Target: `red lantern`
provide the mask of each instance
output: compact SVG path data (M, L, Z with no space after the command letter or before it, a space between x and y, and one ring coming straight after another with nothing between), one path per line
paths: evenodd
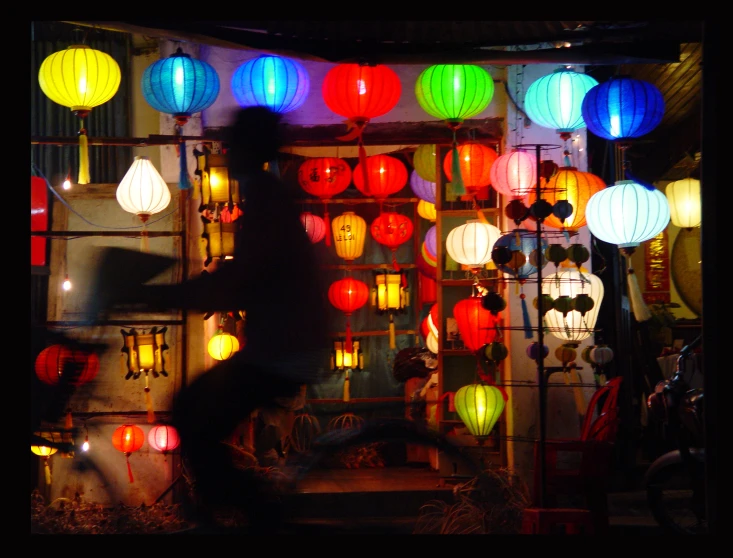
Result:
M303 212L300 217L301 221L310 240L314 244L321 241L326 235L326 226L324 220L320 217L309 212Z
M353 179L355 187L364 195L373 197L378 200L382 201L390 195L398 192L407 184L408 174L406 167L400 160L392 156L380 154L367 157L365 163L360 161L354 170Z
M96 354L60 345L53 345L40 352L35 361L35 371L38 378L43 382L49 385L56 385L63 381L73 386L79 386L95 378L99 370L99 361Z
M329 199L342 192L350 185L352 178L351 168L343 159L335 157L318 157L305 160L300 166L298 172L298 181L302 188L308 193L324 200L324 217L326 232L330 226L328 208L327 204ZM326 245L330 247L330 235L326 235Z
M113 432L112 441L113 446L119 451L125 454L127 462L128 475L130 484L134 482L131 467L129 461L129 457L131 453L139 450L142 446L145 439L145 435L142 429L135 425L126 424L119 427Z
M473 352L477 351L487 344L493 342L497 334L497 326L500 316L496 316L490 311L482 307L482 296L473 296L460 301L453 307L453 315L456 320L458 329L462 339L466 347Z
M333 306L342 311L346 317L346 343L344 349L347 353L352 351L352 334L350 326L350 317L353 312L365 305L369 297L369 288L367 284L351 277L346 277L331 284L329 288L328 295L329 300Z
M466 143L457 147L458 150L460 171L467 194L475 195L481 187L488 185L491 181L491 167L498 157L497 151L485 145L477 143ZM452 170L453 150L449 150L445 157L443 164L444 171L449 181L452 181Z
M382 65L372 65L349 63L337 64L327 72L322 85L322 97L327 107L333 112L347 118L348 134L336 138L345 141L357 139L359 148L359 162L364 163L366 159L366 152L363 145L362 135L364 127L370 119L386 114L395 107L401 95L401 83L398 75L389 67ZM369 192L369 178L364 176L363 181L366 192Z
M437 277L437 265L429 262L426 258L424 254L425 251L424 248L416 256L416 266L420 274L426 278L435 281Z
M31 231L47 231L48 227L48 194L45 179L41 177L31 176ZM37 236L31 236L31 266L42 266L46 265L46 238Z
M180 443L180 438L178 432L173 426L161 424L152 427L148 434L148 442L151 447L165 454L177 448Z
M383 212L372 223L370 229L373 238L379 243L389 247L392 253L392 263L395 270L399 271L400 267L396 259L396 252L397 248L411 238L413 233L413 226L412 222L407 216L394 212Z
M437 299L437 283L435 279L427 276L422 273L418 273L418 288L420 304L434 303ZM419 266L417 271L420 271Z

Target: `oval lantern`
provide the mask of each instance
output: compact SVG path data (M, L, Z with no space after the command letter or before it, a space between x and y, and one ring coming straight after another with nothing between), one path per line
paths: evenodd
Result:
M583 268L567 268L542 278L542 292L555 300L561 299L568 300L569 304L565 313L555 308L549 309L544 316L544 322L553 336L568 343L578 343L591 336L594 332L604 294L604 288L602 280L596 275L589 272ZM587 295L593 302L590 309L584 312L573 309L575 305L571 302L581 295Z
M424 243L426 249L429 254L434 257L437 257L437 229L435 225L432 225L426 233Z
M411 220L407 216L394 212L382 212L371 224L370 231L373 238L379 243L388 247L392 253L392 263L395 270L399 271L400 267L396 259L396 251L400 245L406 242L412 237L413 231L413 225Z
M324 222L327 232L330 227L330 221L328 207L328 200L347 189L352 179L352 171L347 162L340 158L334 157L316 157L306 159L300 166L298 170L298 181L303 190L311 195L321 198L324 203ZM331 237L327 234L325 245L331 246Z
M332 305L344 313L346 317L346 339L344 349L347 353L352 351L352 334L350 324L350 317L352 313L366 304L369 297L369 288L367 284L352 277L346 277L346 278L338 280L331 284L328 291L328 298Z
M46 57L39 68L38 79L39 85L44 94L54 102L69 108L80 120L79 141L79 163L78 184L86 184L90 183L87 132L84 125L84 120L93 108L105 103L115 95L121 82L121 71L119 65L110 55L84 45L71 45L65 50L56 52Z
M480 268L490 261L494 245L501 235L501 231L496 226L476 220L471 220L464 224L454 228L449 232L446 241L446 249L451 258L460 264L475 268Z
M435 222L437 217L437 213L435 205L424 200L419 200L417 207L417 211L419 216L424 219L431 222Z
M462 387L455 393L454 402L457 413L471 434L482 444L487 440L504 410L507 398L504 391L493 385L480 384L474 383Z
M239 349L239 342L236 336L223 332L219 332L213 336L209 341L207 347L208 354L213 358L220 361L230 359Z
M473 352L477 352L496 338L499 316L484 308L482 304L482 296L473 296L466 299L461 300L453 306L453 313L461 338L468 349Z
M326 226L323 218L307 211L301 213L300 218L309 239L313 244L320 242L326 235Z
M153 426L148 433L148 442L151 447L165 454L177 448L180 443L180 438L178 432L173 426L162 424Z
M151 215L161 212L168 206L171 200L171 195L169 187L147 156L135 156L134 160L116 190L116 199L123 210L138 216L143 223L147 222Z
M366 221L361 217L352 212L346 211L332 220L331 225L334 242L334 247L338 256L343 259L348 263L350 263L362 256L366 238Z
M485 145L477 143L465 143L458 146L457 150L459 159L460 173L466 191L470 194L474 194L481 188L490 184L491 180L491 170L492 166L498 158L497 152L493 149ZM453 181L453 149L446 153L443 164L444 171L449 181Z
M378 200L384 200L390 195L398 192L407 184L408 176L406 167L402 161L389 155L380 154L366 157L365 165L360 161L356 166L353 173L354 186L364 195L373 197ZM364 179L365 173L368 177L368 190Z
M266 106L275 112L283 114L297 109L305 102L310 90L310 81L308 73L302 64L291 59L273 55L261 55L240 65L234 72L231 79L231 91L236 101L241 107L258 106Z
M598 81L591 76L561 67L550 74L542 77L533 82L527 89L524 104L526 112L530 119L540 126L552 129L559 133L561 138L568 140L572 131L586 126L583 116L582 104L587 94L593 87L598 85Z
M97 355L91 352L56 344L43 349L35 359L35 372L40 381L52 386L64 383L74 386L79 386L92 380L98 375L100 363Z
M114 447L125 455L127 464L129 482L133 484L134 480L129 460L129 456L134 452L139 450L142 446L145 440L145 435L142 429L135 425L126 424L119 427L113 432L112 443Z
M413 155L413 161L414 169L418 176L428 183L436 184L436 144L421 144L416 149ZM414 193L420 197L417 192ZM433 194L434 197L434 189Z
M611 362L614 356L614 352L609 346L605 345L599 345L591 348L589 352L589 357L592 363L597 366L602 367Z
M665 187L665 195L668 201L670 209L670 218L673 225L681 228L690 229L701 225L701 208L700 181L692 178L688 178L671 182Z
M436 183L426 180L419 175L416 167L410 175L410 185L413 192L419 199L435 205L436 199Z
M536 186L537 165L536 156L523 150L515 150L497 157L490 169L490 184L497 192L509 198L525 198Z
M582 103L582 114L589 131L601 138L612 141L621 141L640 137L652 131L661 121L664 115L665 105L663 96L657 87L650 83L627 76L615 76L608 81L595 86L588 91Z

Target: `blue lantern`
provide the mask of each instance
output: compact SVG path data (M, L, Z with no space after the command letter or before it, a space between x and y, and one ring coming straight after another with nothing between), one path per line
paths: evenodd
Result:
M158 60L146 68L143 74L141 83L143 96L150 106L161 112L173 115L176 121L176 132L182 137L182 128L188 121L192 114L204 110L214 103L218 95L220 87L218 74L212 66L185 53L180 48L168 58ZM180 166L179 189L187 189L191 187L187 169L185 143L181 138L179 142Z
M310 82L308 74L304 67L293 60L271 55L262 55L239 66L235 71L231 80L231 88L234 96L239 105L243 107L256 106L265 106L278 113L286 113L296 109L303 104L308 95L310 87Z
M550 74L540 78L531 84L527 90L524 103L527 114L532 121L543 127L553 129L558 132L563 139L569 139L572 131L586 126L581 111L581 105L586 93L599 83L593 77L561 67Z
M582 103L582 113L588 129L597 136L612 141L620 141L640 137L652 131L662 120L665 108L664 98L661 93L653 84L626 76L618 76L594 87L588 92Z

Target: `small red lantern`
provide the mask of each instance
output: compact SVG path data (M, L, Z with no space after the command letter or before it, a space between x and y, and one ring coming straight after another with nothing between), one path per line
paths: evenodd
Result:
M404 163L398 159L388 155L381 154L367 157L365 161L357 163L353 176L354 186L364 195L371 196L380 201L384 201L389 195L399 192L408 182L408 173Z
M48 227L48 194L46 180L41 177L31 176L31 231L47 231ZM42 266L46 265L46 238L38 236L31 236L31 266Z
M467 194L471 195L475 195L481 187L487 186L491 181L491 167L498 158L498 154L494 149L482 144L470 142L457 147L458 151L460 171ZM453 150L449 150L445 157L443 164L444 171L449 181L452 181L452 172Z
M347 277L336 281L329 287L328 296L329 300L333 306L342 311L346 317L346 340L344 350L348 352L352 352L352 334L350 326L350 317L353 312L365 305L369 297L369 286L365 283L351 277Z
M162 424L151 427L148 436L148 444L156 450L166 454L179 446L180 442L180 438L178 432L173 426Z
M35 361L35 371L37 376L42 382L53 386L63 382L73 386L79 386L95 378L99 370L99 361L96 354L62 345L53 345L40 352Z
M330 226L328 208L328 200L342 192L350 185L352 178L351 169L347 162L340 158L334 157L317 157L305 160L300 166L298 172L298 180L300 185L307 193L320 198L324 201L324 220L327 232ZM326 235L326 245L330 247L330 236Z
M395 270L399 271L400 267L396 259L396 252L397 248L411 238L413 233L413 225L411 220L407 216L394 212L383 212L371 224L370 231L373 238L379 243L389 247L392 253L392 263Z
M310 240L313 244L320 242L326 235L326 226L324 220L320 217L309 212L303 212L300 217L301 221Z
M468 349L475 352L494 341L497 335L497 327L500 317L485 309L482 304L482 296L472 296L459 301L453 308L453 312L461 338Z
M142 429L135 425L126 424L119 427L113 432L112 441L113 446L119 451L125 454L127 462L128 475L130 484L134 482L131 467L129 461L129 457L131 453L139 450L142 446L145 439L145 435Z

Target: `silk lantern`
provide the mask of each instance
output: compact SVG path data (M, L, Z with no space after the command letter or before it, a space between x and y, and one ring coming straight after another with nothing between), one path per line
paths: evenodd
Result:
M204 259L203 264L205 268L215 259L225 260L232 259L236 251L236 241L239 224L235 222L220 220L210 220L202 215L202 221L204 225L204 231L201 236L202 255Z
M476 439L480 445L484 445L504 410L506 402L508 398L504 390L492 385L474 383L462 387L455 393L454 402L457 413L469 431Z
M665 195L669 204L670 210L670 217L672 224L681 228L690 229L701 226L701 208L700 181L692 178L688 178L671 182L665 187Z
M209 341L207 345L207 353L213 358L220 361L230 359L239 349L239 342L236 336L230 334L225 332L220 328L214 336Z
M179 47L171 56L155 61L144 70L141 82L143 96L148 104L155 110L172 115L176 122L175 129L179 138L177 146L179 154L179 180L178 187L183 190L191 188L187 167L186 146L183 137L183 127L194 113L200 112L210 107L217 99L220 88L220 81L216 70L208 63L189 56Z
M615 76L608 81L594 86L587 93L582 102L582 115L590 132L603 139L620 142L640 137L652 131L661 121L664 115L665 105L664 99L658 88L650 83L627 76Z
M231 80L231 91L236 101L241 107L260 106L265 106L278 113L283 114L297 109L305 102L310 90L310 81L309 76L304 66L295 60L273 55L261 55L242 64L234 71Z
M44 474L46 485L51 485L52 479L50 465L50 460L49 458L57 452L57 448L44 445L31 445L31 452L43 459L44 469ZM34 434L39 437L47 440L50 442L59 442L60 438L58 434L53 432L35 432Z
M491 180L491 167L499 156L495 150L485 145L478 143L469 142L447 152L443 162L443 169L449 181L455 185L456 167L453 162L454 156L458 155L459 161L458 166L462 183L466 193L475 196L479 189L490 184ZM454 192L458 193L454 186Z
M435 258L437 255L437 230L436 225L432 225L426 233L424 243L425 248L429 254Z
M332 220L331 225L334 242L334 247L338 256L343 259L349 264L358 258L362 256L366 238L366 221L361 217L350 211L346 211Z
M125 454L127 466L129 482L133 483L134 479L129 459L130 455L141 448L145 440L145 435L142 429L135 425L126 424L119 427L113 432L112 443L114 448Z
M591 336L594 331L604 294L603 282L597 275L590 273L584 268L570 268L542 277L542 293L548 295L554 300L564 296L569 302L568 311L564 312L553 307L546 312L543 318L550 334L567 343L577 344Z
M165 455L177 448L180 444L180 437L177 430L173 426L165 424L160 424L152 427L148 433L148 442L151 447Z
M402 161L389 155L380 154L367 157L356 165L353 175L354 186L364 195L373 197L380 202L380 212L382 203L388 196L398 192L407 184L408 176L406 167Z
M323 200L324 206L324 222L327 233L330 225L328 202L333 196L342 192L350 185L352 178L352 172L350 166L342 159L335 157L316 157L306 159L300 166L298 170L298 180L300 185L306 192ZM326 234L326 245L331 246L330 234Z
M350 325L350 317L352 313L366 304L369 297L369 288L367 284L352 277L346 277L331 284L328 291L328 298L332 305L343 312L346 318L346 328L345 351L352 351L352 333Z
M47 231L49 218L48 205L48 192L46 179L38 176L31 176L30 193L31 210L30 223L31 232L38 231ZM30 243L31 253L31 266L42 266L46 265L46 238L38 236L31 235Z
M69 108L75 116L80 119L79 142L79 163L78 184L86 184L90 183L87 131L84 126L84 120L94 108L108 102L117 93L121 80L121 71L119 65L110 55L84 45L71 45L65 50L56 52L46 57L39 68L38 79L41 90L50 99L56 103Z
M435 205L424 200L419 200L417 207L417 211L419 216L424 219L431 222L435 222L437 217L437 213Z
M398 213L390 211L381 213L371 224L370 231L373 238L379 243L389 248L392 254L392 262L393 268L397 271L401 270L396 258L396 250L411 238L413 233L413 224L409 217Z
M536 186L536 179L537 167L535 155L525 151L515 149L496 158L490 168L490 184L497 192L509 198L525 198Z
M524 102L525 110L531 121L543 127L553 129L558 133L563 140L568 140L574 130L587 126L583 119L582 104L586 95L594 86L598 85L598 81L589 75L561 67L550 74L542 77L533 82L527 89Z
M436 183L433 181L429 181L421 177L416 167L411 174L409 182L412 190L415 195L423 201L434 204L436 203ZM435 164L434 156L433 158L433 164ZM432 174L435 175L435 169ZM417 164L417 161L413 161Z
M307 211L301 213L300 218L309 239L313 244L320 242L326 235L327 230L324 219Z
M482 296L471 296L456 303L453 308L453 315L456 320L458 330L467 349L475 353L494 340L497 335L497 326L500 318L482 306Z
M466 223L452 229L448 234L446 241L446 249L451 258L460 264L468 266L475 275L487 263L491 260L492 248L501 235L501 231L496 226L476 220L471 220Z
M218 215L225 207L231 212L235 214L240 211L239 205L241 201L238 180L230 177L228 155L223 153L213 153L205 146L202 152L194 148L194 153L196 157L197 167L195 174L200 177L201 201L198 212L202 212L207 209Z
M97 355L91 352L59 344L55 344L44 349L37 356L35 362L35 372L39 380L48 385L54 386L62 384L78 387L94 379L98 375L100 364Z
M391 349L396 349L394 315L396 313L404 313L409 305L409 294L407 290L407 279L404 272L397 273L379 272L375 276L375 286L372 292L372 305L376 307L378 314L382 314L387 313L389 317L389 345Z
M137 380L144 372L145 380L144 390L147 412L147 419L150 424L155 422L151 392L149 384L149 374L156 378L162 375L167 378L168 373L165 369L165 361L164 354L169 348L165 341L165 334L167 327L159 328L153 327L148 333L138 332L134 327L128 331L120 330L123 338L122 355L128 371L125 377L126 381L131 378Z
M402 88L399 77L396 72L387 66L379 64L373 65L350 63L336 65L327 72L322 84L322 96L326 105L333 113L346 117L348 134L336 138L343 141L357 139L359 160L361 164L362 180L365 195L371 195L366 163L367 156L362 137L363 130L370 119L383 115L392 110L400 99Z
M466 193L462 178L457 149L456 131L465 120L483 112L491 101L494 93L494 83L490 74L480 66L468 64L437 64L427 68L420 73L415 84L415 93L418 103L425 112L444 121L453 132L452 161L453 189L458 196Z

